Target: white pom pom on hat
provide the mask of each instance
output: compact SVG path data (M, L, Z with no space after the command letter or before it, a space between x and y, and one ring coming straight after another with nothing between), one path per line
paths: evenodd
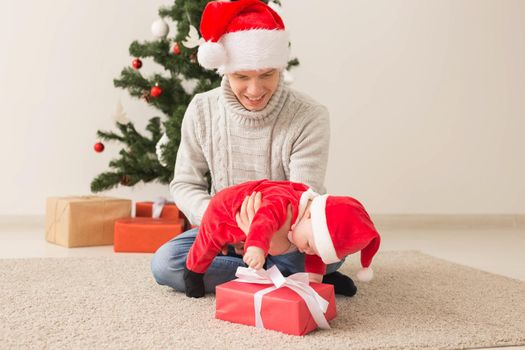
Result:
M373 278L373 270L369 267L365 268L363 268L358 271L357 274L357 279L362 282L368 282L372 280Z
M204 43L199 46L198 53L198 61L201 66L207 69L213 69L217 68L226 64L227 60L227 54L225 49L223 45L219 43L210 41Z

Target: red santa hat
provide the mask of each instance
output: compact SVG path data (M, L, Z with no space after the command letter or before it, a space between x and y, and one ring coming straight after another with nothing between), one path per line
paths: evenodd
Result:
M217 1L209 2L204 9L201 20L200 31L205 42L198 48L198 61L205 69L217 69L220 74L246 70L258 70L268 68L286 68L289 57L289 39L283 22L280 16L266 4L258 0L241 0L233 2Z
M322 195L314 198L310 207L314 241L319 255L325 264L336 263L346 256L360 251L362 269L358 272L357 277L359 281L370 281L373 277L373 272L370 265L374 256L379 249L380 237L363 205L354 198L343 196Z

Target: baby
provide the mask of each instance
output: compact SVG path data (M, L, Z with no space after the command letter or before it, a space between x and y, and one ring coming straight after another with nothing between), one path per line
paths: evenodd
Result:
M359 280L368 280L372 278L372 271L368 267L380 244L380 237L365 209L358 201L350 197L319 195L303 184L289 181L271 181L265 179L247 182L227 188L217 193L210 202L202 220L197 237L188 254L184 276L186 287L186 295L192 297L202 297L204 293L203 276L215 257L226 245L244 242L244 263L255 269L262 268L270 246L282 247L282 252L289 249L292 243L302 252L306 253L304 270L309 273L310 281L321 282L326 269L326 264L336 263L350 254L361 251L361 263L364 268L358 275ZM262 200L246 235L238 226L236 217L245 197L254 192L260 192ZM288 241L280 235L274 235L285 224L289 205L292 211L292 224L287 235Z

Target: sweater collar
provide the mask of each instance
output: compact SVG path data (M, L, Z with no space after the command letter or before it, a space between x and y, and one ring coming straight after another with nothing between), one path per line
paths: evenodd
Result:
M249 111L238 101L230 86L229 81L226 75L223 78L221 84L221 100L227 111L232 117L232 119L245 126L255 127L264 125L274 119L279 113L288 94L288 89L284 82L283 75L281 74L278 86L265 108L259 111Z

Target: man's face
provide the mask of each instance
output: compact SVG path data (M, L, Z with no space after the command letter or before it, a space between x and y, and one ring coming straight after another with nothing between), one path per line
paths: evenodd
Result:
M258 111L264 109L274 93L278 88L280 72L276 69L265 69L263 70L239 71L227 75L231 88L238 100L247 110L254 111Z

